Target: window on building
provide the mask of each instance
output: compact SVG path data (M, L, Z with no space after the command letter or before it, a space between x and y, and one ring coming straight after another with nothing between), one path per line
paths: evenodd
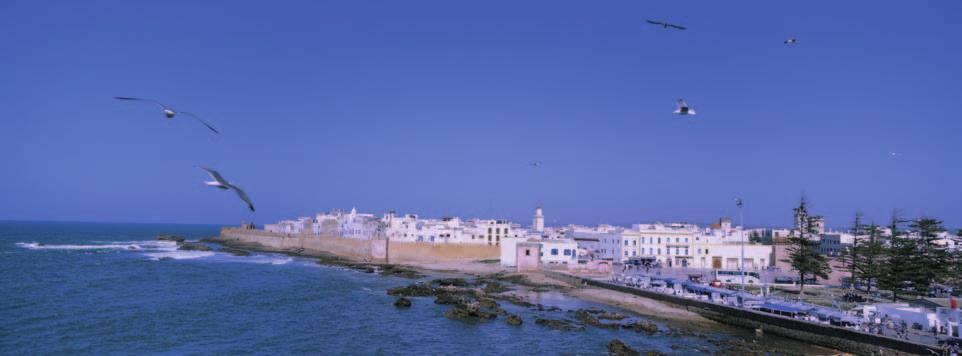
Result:
M688 255L689 253L689 249L687 248L685 248L685 255Z
M677 248L675 250L676 255L680 254L680 250L681 249Z
M637 241L635 240L633 240L632 243L633 246L636 246L637 245Z
M661 249L662 248L658 248L658 255L661 255L662 254Z
M649 255L653 255L653 248L650 247L649 250Z
M661 244L661 239L659 236L658 240L658 244Z
M628 251L624 251L624 256L627 257L628 255Z
M551 248L551 255L556 256L558 255L558 250L557 248L553 248L552 250Z
M570 256L571 254L571 250L569 249L564 249L563 251L563 255L566 256Z
M530 256L531 255L530 250L531 249L525 249L525 254L526 256Z

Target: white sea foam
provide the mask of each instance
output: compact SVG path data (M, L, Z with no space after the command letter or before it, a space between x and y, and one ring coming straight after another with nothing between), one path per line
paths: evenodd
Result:
M113 243L101 244L79 245L73 244L53 245L49 245L36 242L31 242L27 243L23 242L18 242L16 245L23 248L34 250L96 250L113 249L134 250L138 250L154 248L158 248L160 246L152 246L136 243Z
M146 253L145 255L151 258L151 260L171 259L178 260L194 259L208 257L215 255L215 253L211 251L169 251L171 252L166 252Z
M266 255L253 255L255 256L243 257L237 257L230 260L233 262L245 262L259 264L284 265L294 261L294 259L290 257L278 257Z

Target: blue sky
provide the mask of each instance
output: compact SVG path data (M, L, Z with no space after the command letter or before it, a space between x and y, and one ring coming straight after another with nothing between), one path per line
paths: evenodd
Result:
M803 193L832 226L847 226L856 209L881 222L895 208L909 216L928 215L944 219L950 227L961 226L962 123L956 105L961 101L962 26L954 16L962 12L962 1L726 2L711 1L312 1L254 2L1 1L0 110L0 219L207 223L266 222L339 207L378 212L390 209L427 215L497 216L527 223L534 205L544 204L548 222L593 224L656 221L710 222L723 215L737 216L732 199L743 196L747 225L789 225L792 207ZM154 98L205 117L224 133L217 137L187 119L166 120L151 106L112 100L118 95ZM199 165L210 165L249 192L259 210L250 214L232 194L205 187ZM684 97L699 113L693 119L672 116L675 99ZM688 26L688 31L670 31L643 23L649 17ZM781 45L790 35L800 38L797 47ZM539 170L526 165L532 159L545 162Z

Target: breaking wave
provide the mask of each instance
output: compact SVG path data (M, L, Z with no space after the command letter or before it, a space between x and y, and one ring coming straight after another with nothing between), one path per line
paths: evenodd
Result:
M176 250L176 243L164 241L131 241L129 242L115 242L96 244L85 244L81 245L75 244L46 244L35 242L19 242L15 244L19 247L32 250Z

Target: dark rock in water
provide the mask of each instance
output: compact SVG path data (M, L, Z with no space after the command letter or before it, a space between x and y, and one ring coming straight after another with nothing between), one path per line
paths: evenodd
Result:
M381 270L380 274L383 276L394 276L404 278L412 279L416 279L424 277L422 274L412 269L401 266L395 265L380 265Z
M536 318L535 324L543 326L553 330L566 331L581 331L585 329L583 326L574 323L570 321L562 319L550 319Z
M498 302L493 299L487 298L478 298L478 301L481 307L495 309L500 309L500 306Z
M513 315L508 315L507 319L506 317L506 322L507 324L517 326L522 325L523 321L519 316L515 315L511 314Z
M487 312L474 308L459 305L445 312L445 317L454 320L463 320L470 319L489 320L494 319L498 316L494 313Z
M212 251L212 248L203 243L191 242L180 242L179 245L178 250L187 251Z
M387 294L395 296L418 297L431 296L435 294L435 289L428 284L420 283L415 283L407 286L391 288L387 290Z
M596 327L603 328L618 328L620 324L609 323L605 323L601 321L598 317L596 317L592 310L580 309L575 312L575 317L584 324L589 325Z
M186 240L182 237L171 235L161 234L156 237L156 240L161 241L172 241L180 243L180 242L184 242Z
M511 290L511 289L498 282L489 280L485 282L485 286L483 290L486 293L492 294L501 293Z
M449 292L438 292L436 295L435 304L467 304L471 302L460 294Z
M243 257L250 256L250 254L248 251L227 247L223 247L218 250L219 252L228 253L237 256L241 256Z
M669 356L666 354L658 351L652 350L651 351L647 351L645 355L648 356ZM706 352L707 354L707 351Z
M444 278L442 279L434 279L431 283L438 286L446 286L463 287L467 287L475 285L462 278Z
M535 304L525 301L522 297L512 294L498 294L496 295L489 295L489 297L500 300L503 300L522 307L534 307Z
M394 302L394 306L400 308L406 308L411 307L412 303L411 300L403 297L401 297Z
M621 320L627 318L627 316L616 312L603 312L597 315L598 320L599 319L606 320Z
M619 339L615 339L607 344L607 349L609 354L617 356L640 356L639 352L633 349Z
M636 332L644 332L650 335L658 331L658 326L653 323L647 321L637 320L622 324L621 325L622 328L632 330Z

